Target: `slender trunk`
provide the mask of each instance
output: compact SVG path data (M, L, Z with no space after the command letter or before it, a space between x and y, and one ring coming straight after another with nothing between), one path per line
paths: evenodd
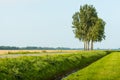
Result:
M87 49L87 40L86 42L86 51Z
M86 40L86 50L88 50L88 42Z
M91 50L91 41L89 41L89 50Z
M85 46L85 40L84 43L84 51L85 49L86 44Z
M91 42L87 41L86 42L86 50L89 50L89 43Z
M87 51L88 49L88 41L86 41L87 43Z
M91 41L91 50L93 50L93 41Z
M85 51L86 49L87 46L86 45L86 40L85 43Z
M88 51L89 49L89 40L88 42Z
M87 50L87 41L84 41L84 50Z

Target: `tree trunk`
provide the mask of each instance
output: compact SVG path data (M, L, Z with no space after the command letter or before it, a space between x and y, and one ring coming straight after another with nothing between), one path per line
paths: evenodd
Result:
M87 50L87 42L85 40L85 50Z
M86 41L86 50L88 50L88 41Z
M86 42L86 51L87 49L87 40Z
M90 42L91 41L86 41L86 50L89 50Z
M89 40L88 42L88 51L89 49Z
M93 50L93 41L91 41L91 50Z
M87 50L87 41L84 41L84 50Z
M89 50L91 50L91 41L89 41Z
M86 44L85 46L85 40L84 43L84 51L85 49Z

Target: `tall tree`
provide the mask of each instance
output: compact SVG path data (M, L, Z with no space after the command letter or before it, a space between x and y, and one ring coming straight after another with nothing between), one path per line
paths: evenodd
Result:
M89 50L89 46L91 41L91 49L93 49L93 42L103 41L102 40L104 37L105 39L104 30L105 23L102 19L98 18L98 16L96 10L92 5L87 5L87 4L85 5L80 7L80 11L76 12L73 16L72 19L73 17L73 22L72 22L74 30L72 31L75 33L75 37L79 39L79 40L84 42L84 50Z

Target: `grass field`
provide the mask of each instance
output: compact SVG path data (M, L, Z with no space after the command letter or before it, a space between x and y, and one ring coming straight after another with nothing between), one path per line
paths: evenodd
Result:
M64 79L62 80L120 80L120 52L114 52L110 54L101 59L85 68L81 70L78 70L80 71L74 73L70 75Z
M66 73L67 72L71 70L73 70L77 68L82 68L91 63L106 55L107 53L103 51L93 51L91 52L82 52L72 53L74 54L69 53L65 54L66 53L60 54L56 54L56 53L53 55L34 56L25 56L13 58L0 58L0 80L51 80L49 79L53 80L57 78L59 76Z

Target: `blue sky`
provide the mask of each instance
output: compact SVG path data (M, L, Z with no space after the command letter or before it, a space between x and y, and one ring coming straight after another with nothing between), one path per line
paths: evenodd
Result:
M13 46L21 46L19 47L26 46L33 46L52 47L62 47L79 48L83 47L83 43L79 41L79 40L75 38L71 28L72 24L72 16L75 12L79 10L80 6L80 5L89 4L93 5L96 9L100 18L102 18L106 23L105 30L106 40L105 40L100 43L95 43L95 48L120 48L120 36L119 38L120 32L120 26L119 28L120 22L120 9L119 11L120 5L120 1L118 0L115 1L111 0L85 0L0 0L0 45Z

